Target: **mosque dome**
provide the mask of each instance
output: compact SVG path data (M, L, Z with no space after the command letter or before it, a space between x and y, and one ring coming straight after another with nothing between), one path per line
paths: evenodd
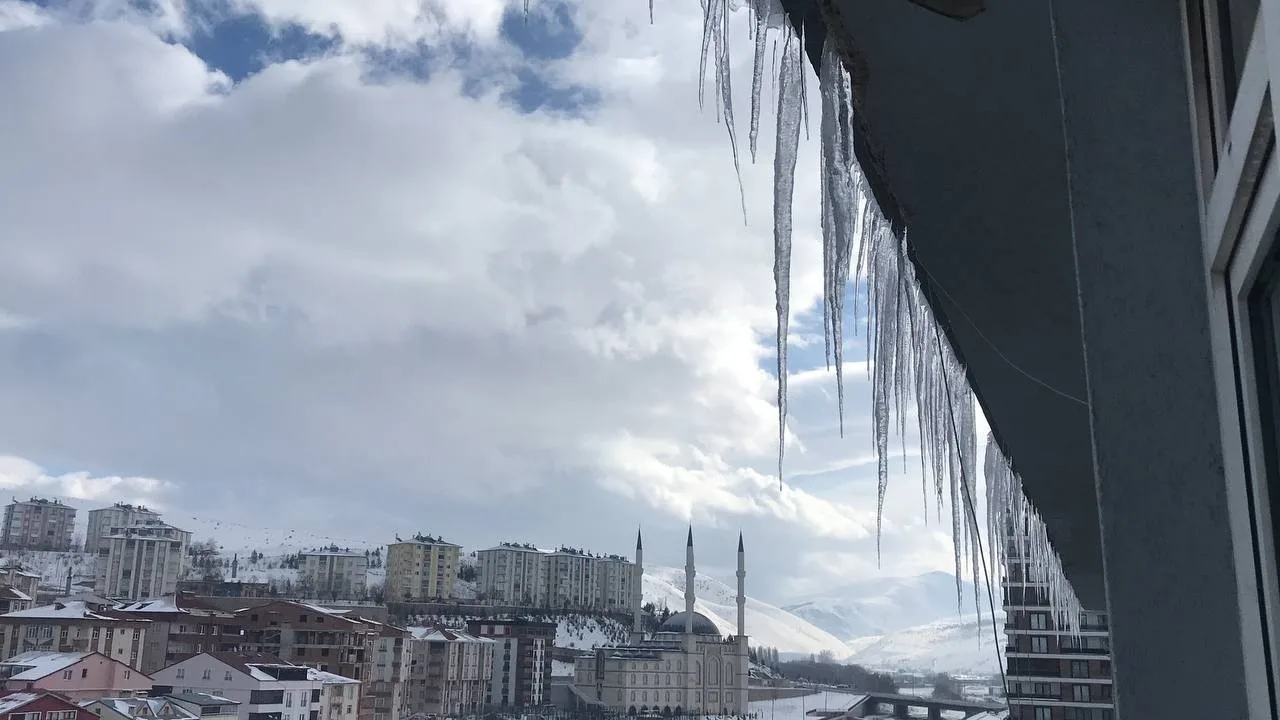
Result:
M692 630L695 635L707 635L722 636L721 631L715 623L703 614L694 611L693 616ZM663 622L658 629L658 633L674 633L683 634L686 629L686 618L688 613L682 611L672 615Z

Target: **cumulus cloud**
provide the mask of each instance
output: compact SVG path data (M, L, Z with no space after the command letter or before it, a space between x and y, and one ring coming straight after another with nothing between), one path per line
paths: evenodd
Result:
M864 376L850 371L846 441L838 438L830 379L804 370L793 382L795 484L776 487L772 364L771 143L764 132L761 164L745 168L746 225L723 127L697 110L697 4L659 3L658 26L648 27L646 3L586 3L572 8L583 41L570 56L543 64L544 83L571 82L594 89L600 101L577 112L522 112L498 87L478 90L464 66L434 67L427 80L377 73L367 52L339 51L320 58L281 61L234 85L146 17L87 23L57 20L11 0L0 11L0 93L24 112L0 114L0 202L6 263L0 264L0 434L6 451L44 463L166 479L164 483L44 480L42 471L13 472L8 487L55 485L68 495L107 500L110 493L170 493L169 505L261 525L331 526L385 541L388 529L437 531L470 546L514 538L624 551L637 523L673 535L687 519L714 528L723 542L741 526L754 536L761 597L782 596L788 579L875 569L875 488ZM239 8L362 44L394 45L447 33L501 45L502 2L370 2L243 0ZM886 572L944 567L950 553L919 523L919 478L906 464L907 489L891 491L883 530ZM797 319L819 297L816 147L808 144L798 174L794 294ZM797 561L838 552L860 558L823 569ZM750 58L742 53L736 70L746 88Z

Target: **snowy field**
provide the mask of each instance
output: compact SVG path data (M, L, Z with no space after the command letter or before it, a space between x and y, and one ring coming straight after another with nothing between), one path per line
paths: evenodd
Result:
M814 720L805 716L807 712L816 709L846 710L864 696L857 694L823 691L799 697L773 700L758 700L750 703L750 712L759 720Z

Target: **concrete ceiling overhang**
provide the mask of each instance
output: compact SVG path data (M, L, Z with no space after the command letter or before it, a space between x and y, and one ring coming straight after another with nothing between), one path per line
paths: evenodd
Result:
M921 4L883 0L782 0L794 24L804 28L809 59L818 66L825 34L831 31L854 78L861 141L856 151L884 213L906 229L909 247L927 297L969 373L970 381L1000 444L1023 479L1025 492L1045 519L1051 539L1084 607L1106 608L1076 279L1069 212L1062 115L1048 0L992 0L954 5L981 8L962 22Z

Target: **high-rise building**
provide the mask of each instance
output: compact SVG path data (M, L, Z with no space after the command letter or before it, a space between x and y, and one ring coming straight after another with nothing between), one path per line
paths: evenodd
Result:
M324 600L345 600L364 599L367 594L367 580L368 558L364 553L345 551L334 548L299 553L300 582L304 587L303 592Z
M182 574L191 534L156 519L126 526L110 528L98 545L98 573L94 591L101 596L115 599L142 600L176 594L178 580Z
M497 707L518 707L531 708L543 705L550 700L551 664L557 624L523 619L508 620L481 619L468 621L467 630L470 635L493 639L493 666L488 693L488 704Z
M111 506L92 510L87 513L88 523L84 543L84 552L96 554L100 548L103 536L109 534L112 528L126 527L160 519L158 512L142 506L123 503L116 503Z
M386 599L391 602L420 601L452 597L456 580L460 546L434 537L419 535L412 540L396 542L388 546L385 592Z
M1007 559L1004 586L1007 645L1005 649L1006 658L1007 694L1011 720L1114 720L1113 676L1108 618L1106 612L1084 611L1079 618L1078 633L1066 632L1050 607L1049 586L1029 571L1025 559L1012 555Z
M5 508L2 545L6 548L40 550L70 550L72 545L76 513L75 509L58 501L34 497L26 501L14 501Z
M635 575L635 565L625 557L611 554L601 555L567 547L548 552L527 544L502 543L497 546L477 552L479 579L477 590L482 599L493 604L507 604L556 609L578 608L607 610L628 608Z

